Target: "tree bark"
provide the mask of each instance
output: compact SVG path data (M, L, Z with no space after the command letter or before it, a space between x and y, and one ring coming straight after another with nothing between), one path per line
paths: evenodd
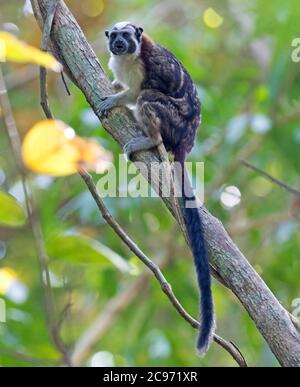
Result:
M255 271L226 232L221 222L210 214L206 208L202 207L199 211L203 220L206 243L211 264L218 276L225 285L233 291L249 314L281 365L288 367L300 367L300 336L293 323L288 312L284 309L261 278ZM58 4L51 35L51 44L49 48L62 63L66 72L70 78L81 90L97 116L101 119L99 107L102 96L113 93L113 88L99 61L85 37L74 17L62 0ZM102 122L103 127L122 147L132 138L143 134L142 130L137 126L129 110L125 108L116 108ZM41 28L46 15L47 9L47 0L31 0L37 20ZM141 172L146 176L151 163L159 161L156 151L139 153L138 161L143 163L147 168ZM162 199L175 218L172 199L164 197ZM153 188L157 191L156 182L152 182Z

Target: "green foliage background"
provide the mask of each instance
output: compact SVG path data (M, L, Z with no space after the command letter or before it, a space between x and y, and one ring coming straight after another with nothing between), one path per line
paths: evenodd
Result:
M295 187L299 185L300 147L300 64L291 61L292 41L300 35L299 26L300 8L297 0L278 1L242 0L209 1L193 0L181 1L119 0L103 1L103 11L98 9L100 0L66 1L77 18L87 37L106 67L107 57L104 30L115 22L128 19L141 24L150 35L177 55L191 73L199 89L203 107L203 121L190 161L205 161L206 205L228 228L233 238L284 306L292 312L292 301L300 297L299 220L295 198L240 165L238 160L244 156L258 166ZM66 343L73 345L110 300L136 281L144 268L133 259L134 273L125 272L110 262L112 251L103 250L103 244L127 261L134 257L104 223L79 176L55 179L30 175L51 261L50 267L53 278L53 288L57 310L62 310L70 298L72 306L62 326L62 334ZM195 332L176 313L160 290L158 285L152 277L112 324L106 334L90 351L83 364L89 366L95 353L102 352L102 363L123 366L234 366L232 359L215 343L204 359L199 359L194 352ZM7 324L0 323L0 366L55 365L61 358L48 336L37 259L30 227L26 224L20 227L0 227L0 268L12 268L16 273L24 299L20 302L8 293L3 294L7 307ZM188 311L196 317L198 310L198 294L192 260L182 236L159 199L114 198L105 200L114 216L147 254L156 261L169 257L172 261L164 271L176 294ZM213 289L216 306L218 333L237 344L251 366L277 366L277 362L252 322L233 294L214 280ZM95 137L118 158L120 149L94 118L84 98L71 83L71 97L67 97L60 78L51 73L49 81L50 100L55 116L70 124L83 137ZM39 105L39 89L36 66L4 64L4 69L14 112L21 137L36 122L44 117ZM40 33L32 16L25 16L23 11L24 1L6 1L0 0L0 29L16 30L19 37L36 46L40 45ZM20 180L2 122L0 126L0 189L13 195L22 203ZM225 186L237 186L242 194L240 204L230 210L221 204L220 195ZM211 29L203 22L203 12L212 6L225 20L219 29ZM35 363L19 360L21 354L37 359Z

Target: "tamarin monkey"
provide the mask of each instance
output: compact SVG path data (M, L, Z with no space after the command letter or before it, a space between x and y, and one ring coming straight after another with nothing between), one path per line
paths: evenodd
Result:
M137 152L147 150L160 145L162 141L166 150L174 155L174 161L181 166L181 186L182 191L181 208L195 262L198 281L201 292L201 328L197 343L198 354L203 355L209 347L213 337L215 327L214 318L214 310L211 289L211 280L207 255L204 241L202 224L198 208L189 206L187 202L192 199L195 203L195 197L184 165L187 154L193 149L196 130L200 123L200 104L195 86L190 76L185 68L175 56L165 48L155 42L146 35L141 27L137 27L129 22L117 23L111 30L105 32L108 42L108 47L111 55L109 66L115 77L114 83L117 93L103 98L99 108L104 117L114 106L134 106L134 114L145 133L144 137L135 138L125 145L124 150L129 159Z

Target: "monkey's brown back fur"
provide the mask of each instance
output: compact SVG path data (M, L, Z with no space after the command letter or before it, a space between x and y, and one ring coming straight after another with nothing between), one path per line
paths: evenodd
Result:
M167 151L174 153L178 152L180 147L180 151L184 153L189 153L194 145L195 134L200 122L200 103L197 94L196 88L190 76L185 68L175 56L165 48L153 42L145 33L142 38L141 51L141 59L144 65L145 73L145 77L142 86L142 91L138 99L137 104L138 109L146 127L152 124L151 130L159 131L161 135ZM157 124L153 129L153 122Z

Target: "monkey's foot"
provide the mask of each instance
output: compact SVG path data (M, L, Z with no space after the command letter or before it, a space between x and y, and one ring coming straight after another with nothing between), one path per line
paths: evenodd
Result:
M159 145L159 144L149 137L136 137L131 140L127 143L125 144L124 148L124 152L129 160L132 161L133 157L136 152L145 151L149 150Z
M100 112L100 114L102 118L106 118L108 114L111 109L117 106L116 101L116 99L114 95L109 95L102 98L99 106Z

